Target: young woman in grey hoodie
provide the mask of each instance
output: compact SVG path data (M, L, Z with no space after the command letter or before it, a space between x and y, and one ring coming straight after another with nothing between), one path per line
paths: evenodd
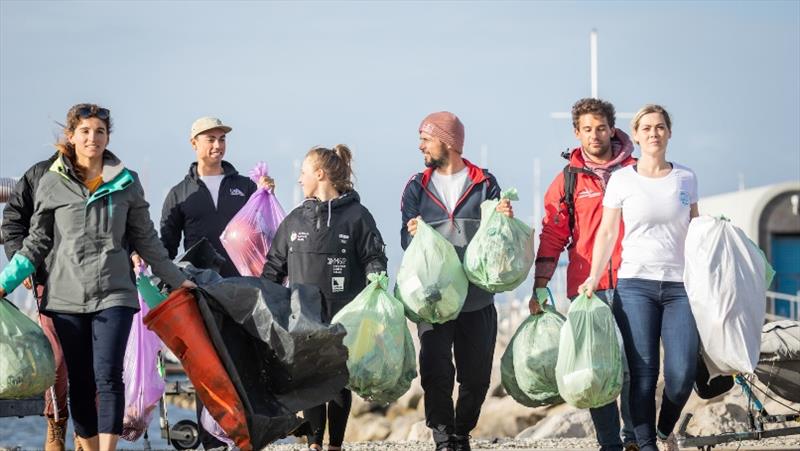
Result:
M20 249L0 274L0 296L5 296L44 263L49 273L41 306L44 313L52 318L63 350L68 372L71 416L80 445L87 451L114 450L122 428L124 408L123 359L133 316L138 309L137 291L134 285L129 253L135 250L152 266L153 272L173 288L194 286L169 259L155 231L137 174L125 168L121 161L107 149L111 127L110 111L93 104L77 104L67 114L63 141L57 144L60 155L40 180L30 230Z

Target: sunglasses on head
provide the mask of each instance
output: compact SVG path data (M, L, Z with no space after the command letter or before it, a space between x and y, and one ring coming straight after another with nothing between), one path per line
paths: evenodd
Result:
M108 109L104 108L88 106L81 106L76 108L75 112L78 117L84 119L92 117L96 117L102 120L107 120L110 116L110 112Z

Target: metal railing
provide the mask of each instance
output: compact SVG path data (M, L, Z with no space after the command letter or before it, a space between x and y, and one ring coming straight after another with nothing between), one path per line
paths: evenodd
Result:
M797 295L793 295L771 291L767 291L766 310L765 321L772 321L790 319L796 321L800 320L800 293ZM779 315L776 314L776 301L784 301L789 303L789 316Z

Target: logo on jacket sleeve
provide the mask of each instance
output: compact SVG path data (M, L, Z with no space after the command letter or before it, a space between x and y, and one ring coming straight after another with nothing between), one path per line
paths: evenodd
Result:
M234 188L230 189L230 195L232 196L236 196L245 197L245 193L238 188Z

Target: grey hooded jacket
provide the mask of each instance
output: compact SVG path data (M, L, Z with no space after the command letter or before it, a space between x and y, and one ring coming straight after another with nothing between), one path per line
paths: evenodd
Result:
M0 275L0 284L8 293L12 290L53 252L52 258L47 259L48 276L42 306L43 310L68 313L90 313L117 306L124 306L138 309L137 291L131 277L132 265L125 243L151 265L153 272L172 288L177 288L187 277L170 261L151 220L143 189L136 173L125 168L116 156L106 149L103 158L102 185L93 193L76 177L69 160L61 156L55 160L47 173L42 176L35 197L35 211L31 221L30 233L24 240L21 248Z

